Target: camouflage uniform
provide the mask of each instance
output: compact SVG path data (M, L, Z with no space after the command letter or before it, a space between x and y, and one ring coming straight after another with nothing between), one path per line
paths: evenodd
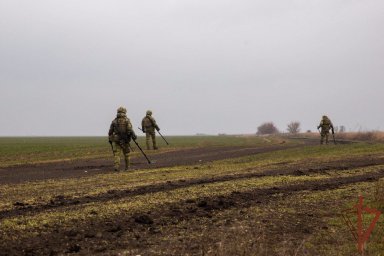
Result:
M125 163L125 170L128 170L130 165L129 153L130 153L129 143L131 138L135 140L137 138L132 128L132 125L129 119L126 115L126 108L120 107L117 111L117 116L112 122L108 133L109 137L109 141L112 143L114 156L114 165L115 171L119 171L120 165L120 156L123 152Z
M148 110L146 113L146 115L142 120L142 130L146 135L146 146L149 151L150 147L150 139L152 138L153 149L155 150L158 149L156 143L155 128L158 132L160 129L156 123L155 119L152 116L152 111Z
M320 135L321 133L321 139L320 143L323 144L324 142L324 137L327 145L328 143L329 137L329 133L331 129L333 134L334 132L334 130L333 125L331 121L328 117L324 115L318 127L317 127L318 129L321 128Z

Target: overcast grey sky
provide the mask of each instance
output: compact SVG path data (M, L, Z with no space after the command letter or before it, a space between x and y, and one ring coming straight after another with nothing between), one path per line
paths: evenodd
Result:
M0 0L0 136L21 135L105 135L118 107L122 105L126 107L134 127L138 127L147 109L151 109L164 134L175 135L202 133L253 133L262 122L273 121L280 130L284 130L290 121L300 121L304 130L315 130L323 114L328 114L335 125L345 125L348 130L367 129L384 129L384 120L382 111L384 92L384 0L136 0Z

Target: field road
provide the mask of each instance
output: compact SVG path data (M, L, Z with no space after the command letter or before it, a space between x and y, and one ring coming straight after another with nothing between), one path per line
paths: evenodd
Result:
M10 184L49 179L60 179L82 177L109 172L113 172L113 156L108 159L93 159L68 161L40 164L13 166L0 169L0 184ZM303 145L288 146L283 144L279 144L262 147L213 147L186 149L162 153L150 154L149 157L153 163L149 165L142 155L136 157L132 157L131 162L132 171L142 169L151 169L165 167L170 167L184 165L191 165L205 163L213 161L245 156L285 149L292 147L302 147ZM305 144L313 143L312 141Z

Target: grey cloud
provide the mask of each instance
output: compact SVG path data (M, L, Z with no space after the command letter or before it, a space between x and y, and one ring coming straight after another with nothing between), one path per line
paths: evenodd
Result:
M383 2L376 0L363 2L342 0L312 1L297 0L287 1L176 1L172 0L162 1L73 1L17 1L5 0L0 3L0 111L1 120L0 135L104 135L118 105L126 105L132 121L137 124L147 109L151 109L169 134L220 133L252 133L263 121L274 121L282 131L291 120L301 121L304 129L314 129L321 115L326 112L336 123L345 125L350 129L361 127L368 129L382 128L384 124L380 116L384 61ZM17 116L27 110L28 127L21 125Z

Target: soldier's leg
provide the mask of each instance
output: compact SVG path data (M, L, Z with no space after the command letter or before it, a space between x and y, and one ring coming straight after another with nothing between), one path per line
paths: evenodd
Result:
M156 142L156 135L154 130L151 134L153 146L153 149L156 150L158 149Z
M114 160L114 167L115 171L119 171L120 167L120 161L121 147L118 143L114 142L113 143Z
M325 134L326 144L328 144L329 140L329 133L327 133Z
M324 138L325 134L323 133L321 133L321 137L320 144L323 144L324 142Z
M129 155L130 151L129 146L130 145L126 144L124 150L124 154L125 166L125 170L128 170L130 166L130 157Z
M126 171L129 170L130 166L130 157L128 152L125 156L125 169Z
M150 140L151 136L150 132L146 131L146 146L147 150L150 150Z

